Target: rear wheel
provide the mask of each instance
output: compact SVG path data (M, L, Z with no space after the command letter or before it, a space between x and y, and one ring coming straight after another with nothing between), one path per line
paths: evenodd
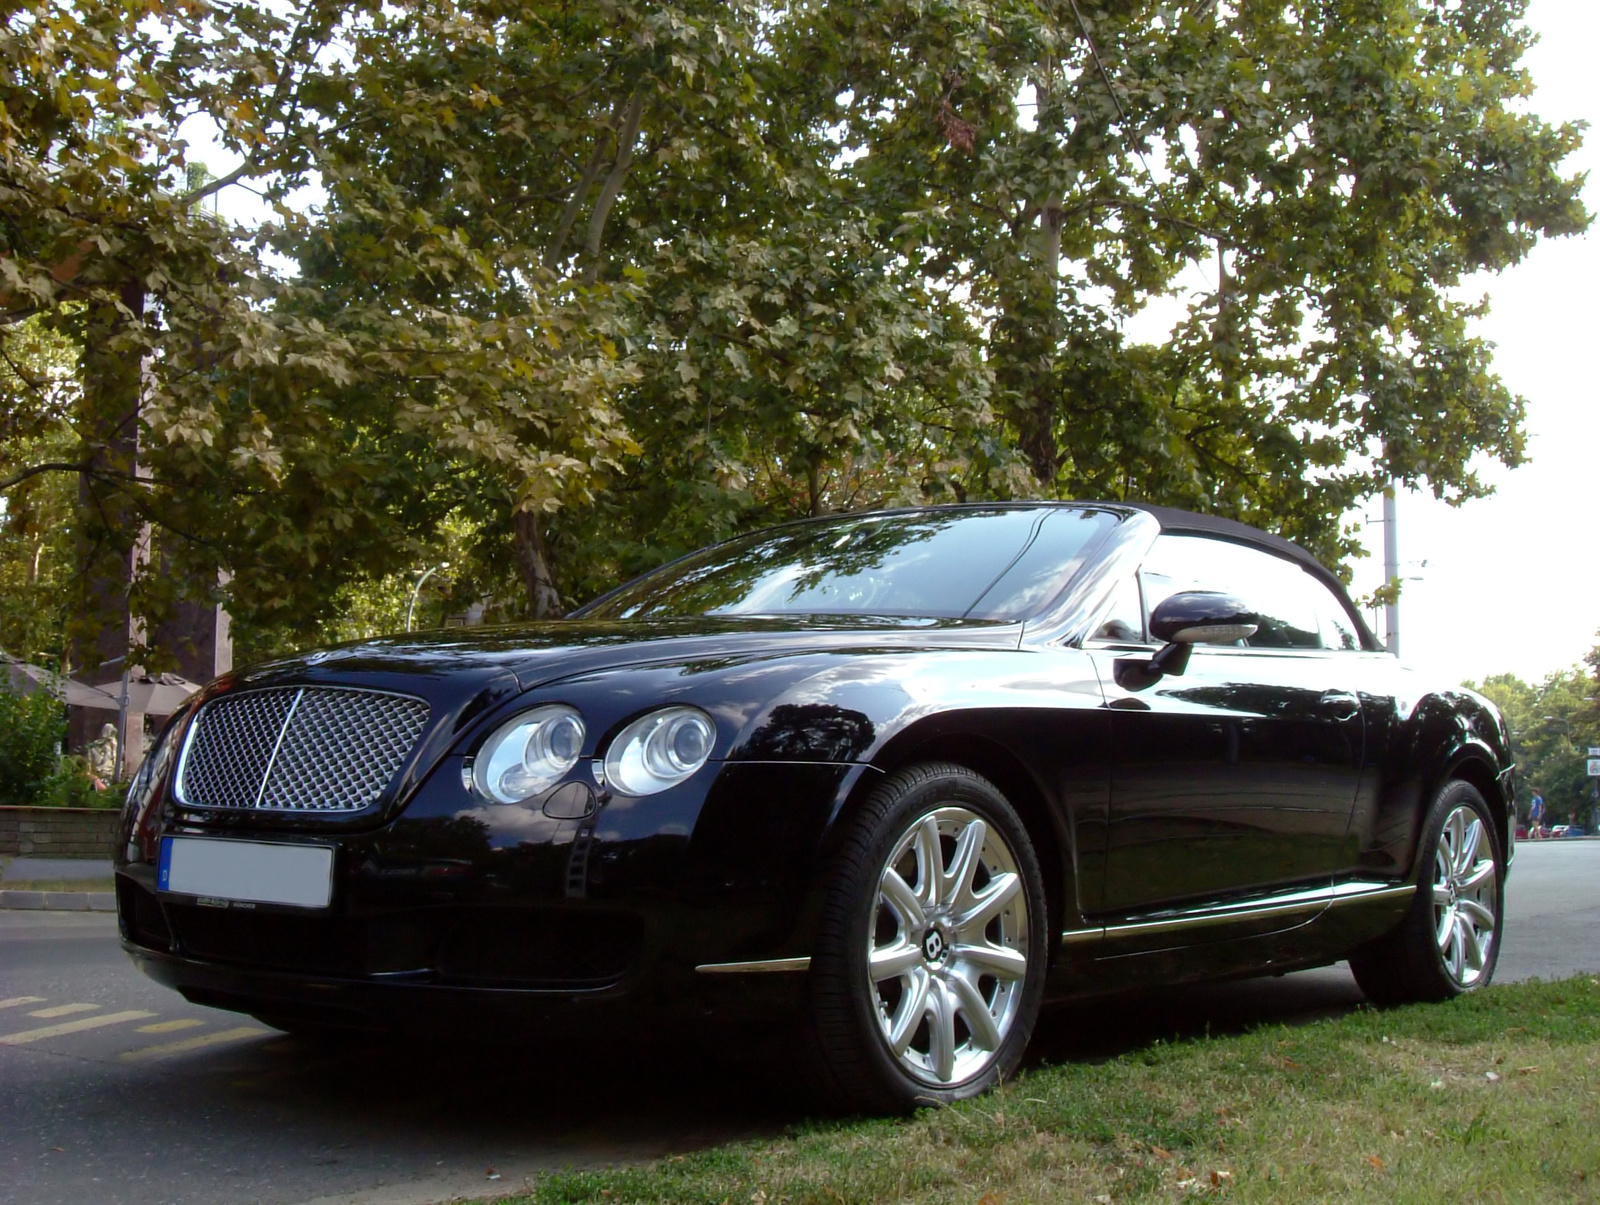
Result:
M1351 956L1351 967L1361 988L1377 1004L1445 1000L1490 983L1497 960L1503 915L1504 858L1491 811L1479 790L1467 781L1453 780L1445 785L1431 807L1423 830L1424 848L1433 852L1421 861L1417 894L1404 920L1394 930Z
M965 767L931 763L900 772L877 790L854 820L843 844L822 915L810 979L812 1035L818 1048L810 1070L834 1105L896 1112L923 1104L947 1103L979 1094L1016 1069L1040 1009L1047 950L1046 903L1036 856L1021 820L996 787Z

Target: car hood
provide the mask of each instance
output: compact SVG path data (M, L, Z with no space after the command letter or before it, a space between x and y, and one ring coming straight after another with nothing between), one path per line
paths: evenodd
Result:
M452 629L384 637L301 654L241 671L225 680L234 688L300 683L359 682L396 689L410 687L426 695L429 680L500 682L523 691L568 676L633 664L661 664L709 657L768 656L785 652L811 652L842 648L930 648L1015 647L1021 635L1021 624L963 620L796 616L792 617L705 617L644 621L563 620L471 629Z
M717 661L723 663L838 650L916 650L930 648L1017 647L1022 625L971 621L787 617L630 622L570 620L502 627L447 630L387 637L318 650L243 669L216 679L198 695L177 722L178 735L209 701L239 691L276 687L348 687L420 697L429 705L428 727L388 790L383 810L405 798L479 719L532 688L596 671ZM347 818L298 815L289 818L254 816L245 822L254 827L347 825Z

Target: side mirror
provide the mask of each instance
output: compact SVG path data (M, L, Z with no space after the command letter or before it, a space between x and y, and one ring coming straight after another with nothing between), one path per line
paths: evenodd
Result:
M1181 675L1186 670L1192 646L1197 643L1226 644L1249 638L1258 630L1257 616L1238 598L1218 592L1192 591L1174 594L1162 601L1151 614L1149 624L1151 635L1164 642L1164 646L1146 662L1120 658L1113 666L1117 683L1130 691L1144 689L1166 675Z
M1248 638L1258 631L1257 616L1238 598L1217 592L1190 591L1174 594L1162 601L1151 614L1149 624L1152 636L1166 644L1229 643Z

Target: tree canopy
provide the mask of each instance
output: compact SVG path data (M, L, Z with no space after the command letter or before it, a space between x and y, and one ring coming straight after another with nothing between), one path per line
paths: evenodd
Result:
M1530 684L1511 674L1492 675L1480 683L1468 684L1493 700L1503 713L1513 737L1513 753L1518 769L1518 802L1522 819L1529 819L1528 806L1535 791L1541 793L1546 803L1544 824L1570 823L1589 828L1600 819L1600 780L1587 776L1588 749L1600 746L1600 642L1584 657L1584 664L1551 674L1538 684Z
M324 636L362 589L393 597L395 576L448 558L451 605L488 600L497 615L550 614L706 540L786 517L873 504L1033 496L1144 499L1226 514L1278 530L1337 562L1354 547L1340 515L1392 476L1458 500L1482 493L1472 457L1522 458L1521 403L1496 377L1459 286L1589 222L1562 162L1580 135L1529 113L1522 0L1313 0L1285 5L913 0L522 3L439 0L285 6L145 0L11 0L0 48L0 333L17 382L38 374L37 330L75 350L72 397L25 439L0 443L9 529L23 512L18 490L64 464L83 476L73 520L80 583L109 580L130 557L153 556L171 571L139 575L134 609L155 616L185 592L223 590L249 648ZM1216 282L1161 345L1131 344L1121 323L1196 268ZM234 184L257 189L276 216L246 229L208 211L205 199ZM189 142L207 121L239 165L208 181ZM8 422L35 404L9 390Z

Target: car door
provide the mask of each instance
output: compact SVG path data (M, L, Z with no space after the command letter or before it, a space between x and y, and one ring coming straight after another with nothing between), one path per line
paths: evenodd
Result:
M1195 645L1184 673L1168 675L1147 686L1118 684L1117 658L1145 659L1155 647L1144 640L1142 654L1126 638L1134 624L1127 614L1086 643L1097 663L1111 716L1112 776L1100 912L1120 916L1324 881L1350 861L1349 832L1362 756L1363 720L1359 700L1344 677L1349 660L1325 645L1316 592L1321 586L1300 565L1259 548L1207 536L1163 532L1146 559L1135 583L1142 598L1140 638L1148 631L1148 614L1169 594L1189 590L1217 591L1241 597L1261 620L1256 635L1231 647Z

